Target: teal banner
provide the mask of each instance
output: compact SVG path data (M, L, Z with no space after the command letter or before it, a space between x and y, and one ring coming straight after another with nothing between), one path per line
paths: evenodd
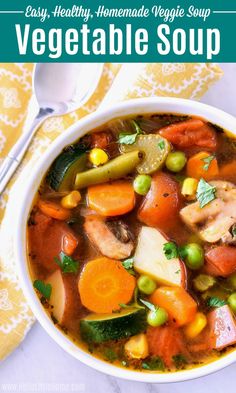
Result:
M48 0L12 0L8 1L0 1L0 28L1 32L0 49L0 62L196 62L236 62L236 2L219 0L215 1L209 0L182 1L124 0L103 1L93 0L66 0L62 1Z

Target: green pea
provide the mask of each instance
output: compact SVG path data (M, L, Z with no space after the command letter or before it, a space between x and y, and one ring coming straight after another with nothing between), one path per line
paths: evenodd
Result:
M160 326L166 323L168 319L168 315L164 308L156 307L156 309L152 311L149 311L147 317L147 321L150 326L155 327Z
M143 293L147 295L148 295L152 294L155 290L156 288L156 284L154 280L153 280L149 277L145 275L141 275L138 280L137 283L138 289Z
M230 276L227 281L228 281L230 285L231 285L233 289L236 289L236 273L234 273L231 275Z
M169 170L176 173L181 171L184 167L187 161L186 155L183 152L179 151L175 151L177 152L172 152L168 154L165 164L168 170Z
M136 193L142 195L146 195L148 192L151 186L151 176L147 175L139 175L134 179L133 186Z
M233 312L236 313L236 293L232 293L228 298L227 301L228 299L228 303Z
M191 269L194 270L200 269L203 266L204 262L204 253L203 249L199 244L195 243L190 243L183 247L183 253L186 265Z

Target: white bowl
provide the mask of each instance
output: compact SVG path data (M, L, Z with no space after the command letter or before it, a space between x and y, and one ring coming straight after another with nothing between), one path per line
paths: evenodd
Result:
M52 143L34 168L26 183L21 188L21 195L18 195L19 206L18 207L15 243L15 248L16 258L21 285L25 296L34 314L43 327L54 340L65 350L77 359L95 369L113 376L129 380L154 383L167 383L184 381L200 377L212 373L225 367L236 361L236 350L224 356L213 362L191 370L187 370L163 374L139 372L120 368L96 358L79 348L71 341L55 326L44 310L33 288L27 264L26 237L26 233L27 219L32 205L33 199L44 175L53 161L67 144L71 144L89 131L102 125L114 118L122 117L128 115L132 115L154 113L171 113L195 115L202 117L213 123L218 125L236 135L236 118L224 112L217 109L194 101L172 98L145 98L132 100L120 103L104 110L96 112L81 120L72 126L62 134Z

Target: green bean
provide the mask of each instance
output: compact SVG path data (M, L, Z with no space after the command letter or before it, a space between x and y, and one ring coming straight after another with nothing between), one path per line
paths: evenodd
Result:
M93 185L107 182L121 178L129 174L134 171L137 165L143 160L143 154L140 150L136 150L119 156L100 167L91 169L84 172L81 172L76 175L75 184L75 189L81 189Z

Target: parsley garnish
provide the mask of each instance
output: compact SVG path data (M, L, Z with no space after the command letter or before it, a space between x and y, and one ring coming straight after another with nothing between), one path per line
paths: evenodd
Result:
M122 263L123 266L126 270L131 269L133 268L134 260L134 258L131 258L127 259L124 261Z
M203 169L206 171L208 170L211 163L214 159L215 157L215 155L210 155L210 156L203 158L202 159L202 160L204 163Z
M227 304L227 302L226 301L221 299L217 297L209 297L207 300L207 306L214 308L222 307L223 306Z
M134 129L137 134L141 134L144 132L142 130L136 121L132 120L131 119L131 123Z
M177 246L176 243L172 242L168 242L164 244L163 249L165 255L168 260L175 258L179 258L178 257L184 260L185 259L187 255L186 248L185 246ZM175 272L176 274L180 272L180 270L179 270Z
M154 312L156 311L158 307L157 307L153 304L149 302L142 299L140 299L140 302L144 304L150 311L154 311Z
M59 254L59 258L55 257L54 259L55 261L60 267L63 273L77 273L79 265L78 261L73 260L70 256L66 255L63 251Z
M206 205L212 201L216 198L216 187L212 186L203 179L201 178L198 184L197 191L196 196L197 194L197 199L199 203L201 208L202 208Z
M124 133L120 133L119 136L119 143L121 144L125 144L130 145L135 143L137 136L143 133L143 132L137 123L133 120L131 122L133 127L135 131L135 133L134 134Z
M144 361L146 362L142 362L142 368L146 370L159 370L163 371L165 369L163 361L160 357L156 356L154 357L153 357L149 360Z
M234 224L231 229L232 236L235 237L236 237L236 225Z
M163 249L165 255L168 260L175 258L177 258L179 256L178 247L174 242L168 242L164 244Z
M159 146L160 150L164 150L165 146L165 141L163 140L158 143L158 148Z
M183 366L187 364L187 361L184 355L180 354L176 354L178 355L174 355L172 359L173 359L174 362L177 369L179 369L183 367Z
M124 309L128 308L132 308L133 307L132 304L128 305L124 303L119 303L119 306L122 308L126 308Z
M118 357L115 351L111 348L106 348L104 352L104 355L106 359L107 360L111 362L115 361Z
M52 288L51 284L47 283L49 284L44 283L42 280L35 280L33 284L34 288L36 288L45 298L49 300L51 295L52 289Z
M130 145L135 143L136 139L138 134L136 132L136 134L120 133L119 136L119 143L121 144L125 144Z
M132 275L135 275L135 271L133 269L134 262L134 258L129 258L122 262L122 266Z

